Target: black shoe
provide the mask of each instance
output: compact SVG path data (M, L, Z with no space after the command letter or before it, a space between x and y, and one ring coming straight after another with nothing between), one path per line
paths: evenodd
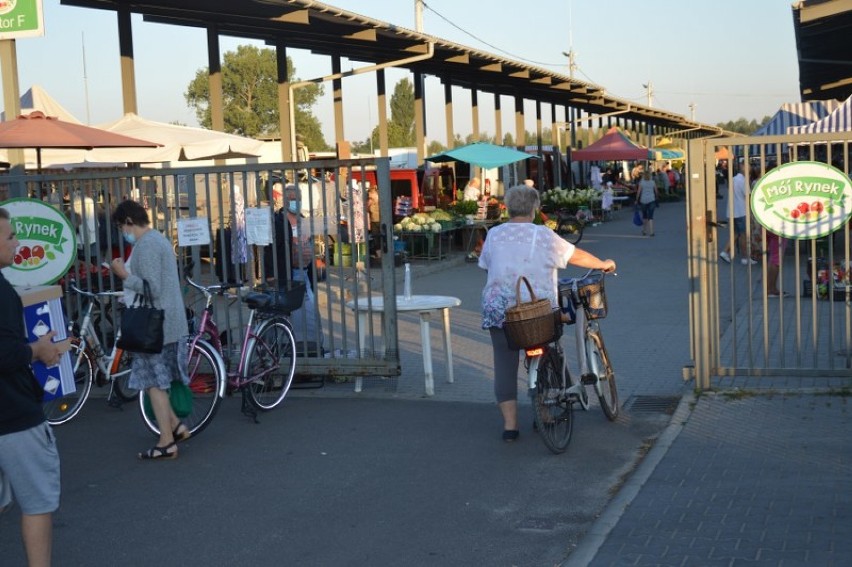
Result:
M517 440L519 436L519 430L504 430L502 436L503 441L508 443L509 442L513 442Z

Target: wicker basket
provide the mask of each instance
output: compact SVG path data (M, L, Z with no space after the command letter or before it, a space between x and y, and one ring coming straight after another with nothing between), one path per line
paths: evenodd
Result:
M586 310L587 318L591 320L605 318L607 314L607 304L604 286L604 278L603 274L599 274L582 280L578 285L578 294L581 301Z
M550 343L556 335L557 327L554 311L549 300L545 299L537 299L527 278L521 276L516 285L516 306L507 309L504 327L508 342L512 346L519 349ZM521 285L522 281L528 290L531 300L527 302L521 302Z

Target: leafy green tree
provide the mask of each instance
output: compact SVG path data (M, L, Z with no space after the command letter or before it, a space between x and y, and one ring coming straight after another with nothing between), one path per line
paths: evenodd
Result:
M391 117L387 122L389 147L410 147L415 146L416 140L414 124L414 96L413 83L406 78L397 82L390 100ZM378 124L372 131L370 137L363 142L357 143L352 147L369 148L372 139L372 148L380 148Z
M437 140L433 140L428 143L426 151L427 155L430 156L440 153L448 149L448 148L438 141Z
M249 137L277 136L279 128L278 92L276 58L274 50L241 44L236 51L225 52L222 67L222 82L225 131ZM312 85L294 90L295 106L295 129L310 150L327 150L328 146L323 137L318 119L311 112L311 108L323 93L322 85ZM208 68L202 68L197 71L194 79L190 82L184 95L189 106L195 109L198 121L205 128L212 128L208 74ZM288 75L293 82L298 81L292 61L288 56L287 61Z
M756 119L749 120L743 117L732 121L718 123L717 126L726 130L747 135L752 134L771 120L771 116L765 116L759 123Z

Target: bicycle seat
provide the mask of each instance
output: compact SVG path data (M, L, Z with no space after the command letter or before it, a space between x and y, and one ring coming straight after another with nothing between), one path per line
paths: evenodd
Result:
M306 289L304 284L300 282L291 282L287 288L279 289L273 289L263 292L251 292L246 295L243 300L250 309L255 309L263 311L272 311L288 315L302 306L304 299Z
M249 309L265 310L270 308L273 301L273 298L268 294L256 292L249 292L243 299Z

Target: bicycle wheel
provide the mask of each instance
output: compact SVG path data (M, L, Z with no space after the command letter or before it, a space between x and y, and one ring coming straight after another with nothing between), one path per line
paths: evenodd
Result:
M548 449L557 454L564 452L570 442L573 430L573 404L569 402L564 392L567 386L560 358L555 352L549 350L540 361L535 389L531 390L534 417L538 432Z
M610 421L615 421L619 413L619 403L615 375L612 369L600 330L588 332L586 339L590 370L599 378L594 385L602 410Z
M190 352L187 370L190 379L189 387L193 394L192 411L188 416L179 418L189 429L193 437L198 434L208 426L218 409L225 386L226 376L221 358L212 346L203 341L197 341L194 347ZM144 422L150 431L157 435L161 434L155 417L150 409L146 393L141 392L138 397L141 414Z
M250 401L257 409L267 411L281 403L291 386L295 370L295 340L289 322L279 318L264 323L258 331L258 335L249 347L246 362L247 369L245 379L252 379L244 387Z
M564 239L573 244L577 244L581 240L583 233L583 223L574 217L567 217L559 221L558 232Z
M80 412L90 393L95 373L95 365L90 354L79 339L72 339L70 350L72 368L76 368L74 374L75 392L61 397L43 402L43 409L47 422L52 425L61 425L72 419Z
M139 395L139 390L129 386L130 371L132 359L132 354L122 350L117 363L114 363L112 392L123 402L129 402L135 400Z

